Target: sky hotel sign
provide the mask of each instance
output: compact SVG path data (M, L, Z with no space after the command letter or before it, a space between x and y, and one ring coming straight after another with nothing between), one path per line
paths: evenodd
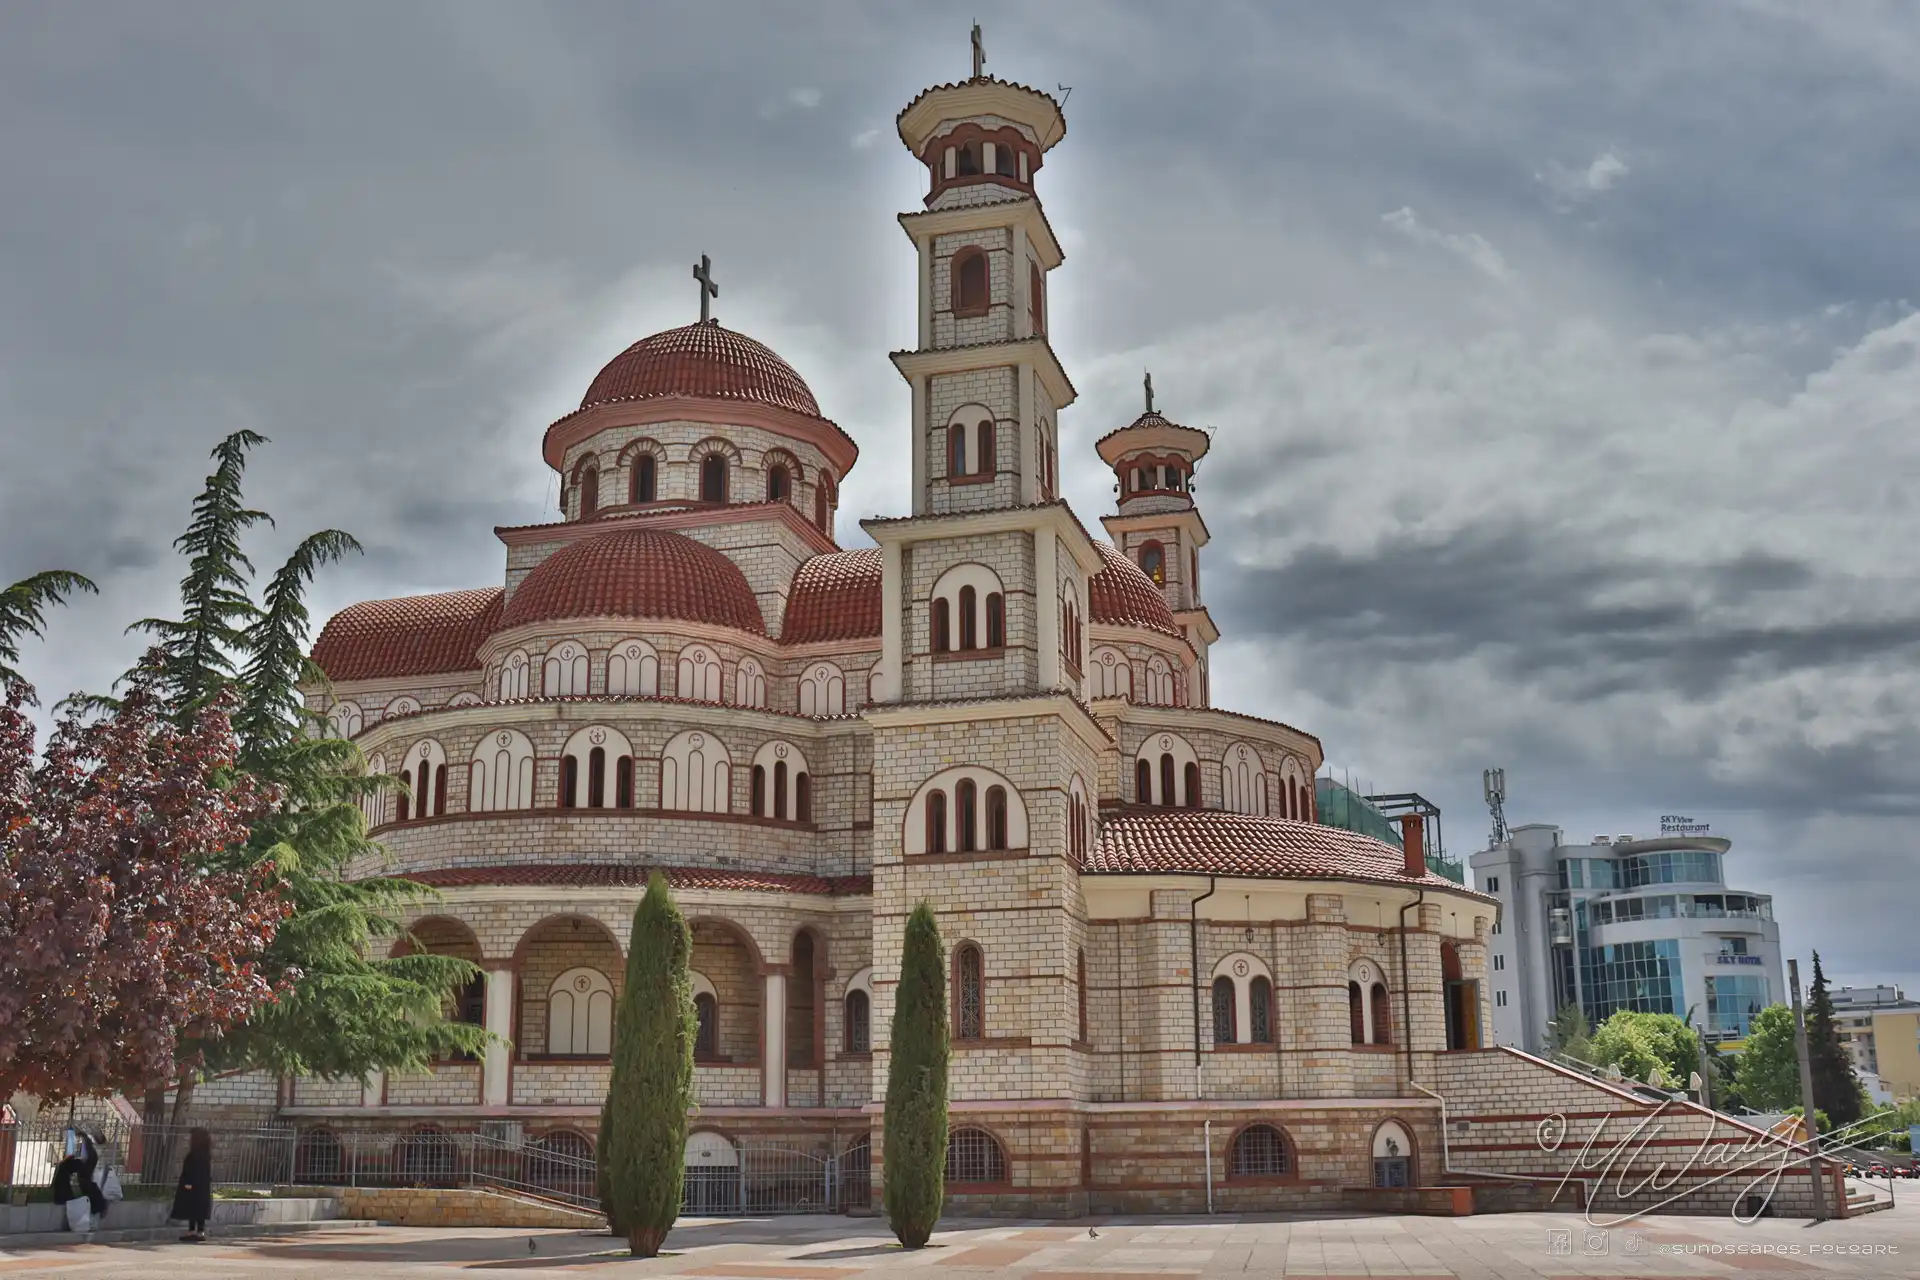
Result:
M1704 836L1710 832L1710 824L1696 821L1692 817L1672 814L1667 814L1660 817L1660 831L1663 836Z

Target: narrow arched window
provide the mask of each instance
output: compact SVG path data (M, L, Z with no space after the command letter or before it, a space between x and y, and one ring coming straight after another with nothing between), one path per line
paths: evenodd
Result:
M845 1052L852 1054L865 1054L870 1052L870 1003L866 991L856 989L848 993L844 1002L844 1040Z
M959 852L975 852L978 845L977 814L976 810L977 788L972 780L963 778L955 786L955 813Z
M773 818L783 821L787 815L787 765L782 761L775 764L772 796L773 802Z
M1286 1141L1279 1130L1270 1125L1255 1124L1242 1131L1234 1140L1230 1149L1228 1174L1230 1178L1277 1177L1285 1176L1290 1171Z
M726 457L718 453L710 453L701 462L701 501L724 504L727 500L728 465Z
M1008 848L1008 815L1007 794L1004 788L996 785L988 788L986 795L987 847L992 850L1003 850Z
M1161 756L1159 766L1161 795L1159 804L1169 807L1176 806L1176 767L1174 758L1169 752Z
M794 786L795 801L794 806L794 820L801 823L812 822L811 789L810 775L805 772L800 772L795 775Z
M948 430L948 477L957 478L967 474L966 459L966 430L963 425L955 424Z
M947 852L947 797L943 790L937 789L928 794L926 806L926 821L927 827L925 844L928 852L937 854Z
M962 176L974 176L981 173L980 144L975 142L962 145L958 150L957 163L957 173Z
M561 807L566 808L576 807L577 799L579 760L577 756L569 754L563 758L562 765L559 802Z
M634 761L630 755L621 755L615 764L616 790L615 806L622 809L634 808Z
M767 780L765 767L761 765L754 765L751 770L750 793L750 812L752 816L761 817L766 816L766 784Z
M1236 1042L1236 993L1231 978L1223 975L1213 980L1212 989L1213 1041L1217 1044L1230 1044Z
M1088 980L1086 958L1084 948L1079 948L1077 959L1077 985L1078 1039L1081 1044L1089 1043L1088 1000Z
M439 764L434 767L434 776L432 792L433 800L432 814L442 816L446 811L447 777L447 765Z
M1003 594L998 592L990 592L986 599L986 644L988 648L1002 648L1005 643L1005 611Z
M1152 769L1147 759L1141 758L1136 761L1135 787L1136 791L1136 803L1145 805L1152 803Z
M1184 767L1184 803L1187 808L1200 808L1202 803L1201 775L1199 765L1195 762L1188 762Z
M1373 983L1370 989L1370 1000L1372 1019L1372 1044L1392 1044L1390 1016L1391 1009L1386 986L1381 983Z
M1166 579L1164 549L1158 541L1149 541L1142 545L1139 555L1140 568L1156 585L1164 585Z
M772 502L786 502L790 495L790 478L787 468L782 464L776 464L767 472L767 501Z
M944 597L932 601L932 648L934 652L948 652L951 648L950 602Z
M982 956L977 946L964 943L955 953L955 1024L956 1040L978 1040L984 1038L984 980Z
M606 771L605 766L605 748L595 747L589 752L588 808L604 808L606 799L605 794Z
M958 593L959 633L959 649L964 650L971 650L978 647L978 627L976 615L977 594L972 586L963 586Z
M703 992L696 995L694 1001L697 1020L697 1028L695 1044L695 1055L697 1059L712 1061L718 1057L718 1008L716 998L711 994Z
M1031 331L1037 335L1044 335L1046 327L1045 278L1037 263L1030 263L1029 295Z
M994 171L998 176L1017 177L1017 154L1014 148L1004 143L998 143L995 148L995 158Z
M1249 983L1250 1038L1252 1042L1266 1044L1273 1042L1273 1008L1272 987L1270 982L1265 976L1254 976Z
M1366 1027L1364 999L1361 987L1357 982L1349 982L1349 1011L1351 1044L1366 1044Z
M583 520L593 517L597 513L598 497L598 477L596 468L589 466L581 470L578 474L577 483L579 491L579 518Z
M432 794L432 769L430 761L422 760L418 768L414 794L418 797L416 817L423 819L432 815L433 811L429 807Z
M997 472L997 457L995 423L991 419L980 422L978 429L978 444L975 462L975 470L977 474L989 475Z
M815 485L814 496L814 523L823 532L829 532L828 506L826 489L824 481Z
M409 820L410 800L408 789L399 789L396 794L396 822L405 822ZM404 771L400 776L402 781L410 788L411 783Z
M630 490L630 501L634 503L649 503L656 500L657 490L656 460L649 452L636 455L631 469Z
M985 252L977 248L963 249L955 258L953 264L952 310L958 316L973 316L986 314L989 304L989 264Z

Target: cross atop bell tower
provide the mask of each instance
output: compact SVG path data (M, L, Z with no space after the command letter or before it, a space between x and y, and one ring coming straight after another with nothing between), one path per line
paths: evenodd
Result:
M985 77L985 58L981 26L976 22L972 28L971 37L972 59L972 78L978 80Z

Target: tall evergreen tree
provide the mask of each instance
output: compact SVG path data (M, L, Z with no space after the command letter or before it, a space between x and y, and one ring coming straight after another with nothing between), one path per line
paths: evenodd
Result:
M693 1102L694 1043L698 1033L691 974L692 935L661 872L655 871L634 916L624 988L615 1019L612 1071L601 1119L598 1150L600 1191L611 1229L627 1238L633 1256L655 1258L682 1208L688 1112Z
M0 590L0 692L23 679L14 664L20 660L19 644L23 635L42 635L46 607L64 602L67 596L75 592L97 593L97 589L89 579L69 571L47 571L35 575Z
M1861 1118L1864 1108L1862 1089L1836 1027L1832 1002L1819 955L1816 950L1813 954L1813 977L1805 1012L1810 1068L1816 1111L1825 1113L1833 1125L1844 1126L1853 1124Z
M914 908L906 923L901 967L890 1031L889 1077L884 1120L884 1204L890 1226L903 1246L914 1250L925 1246L942 1212L948 1136L949 1036L944 953L933 908L923 901Z

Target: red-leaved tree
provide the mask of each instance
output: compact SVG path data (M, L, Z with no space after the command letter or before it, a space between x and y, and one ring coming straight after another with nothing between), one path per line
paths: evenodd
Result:
M128 1089L177 1078L181 1043L233 1025L275 994L256 966L287 910L263 870L223 869L222 852L239 848L272 798L234 764L237 746L224 701L215 702L181 727L163 715L158 654L150 654L111 715L93 721L71 712L59 721L42 762L35 764L35 730L22 711L33 695L24 683L10 683L0 714L0 1099L22 1090L51 1101Z

